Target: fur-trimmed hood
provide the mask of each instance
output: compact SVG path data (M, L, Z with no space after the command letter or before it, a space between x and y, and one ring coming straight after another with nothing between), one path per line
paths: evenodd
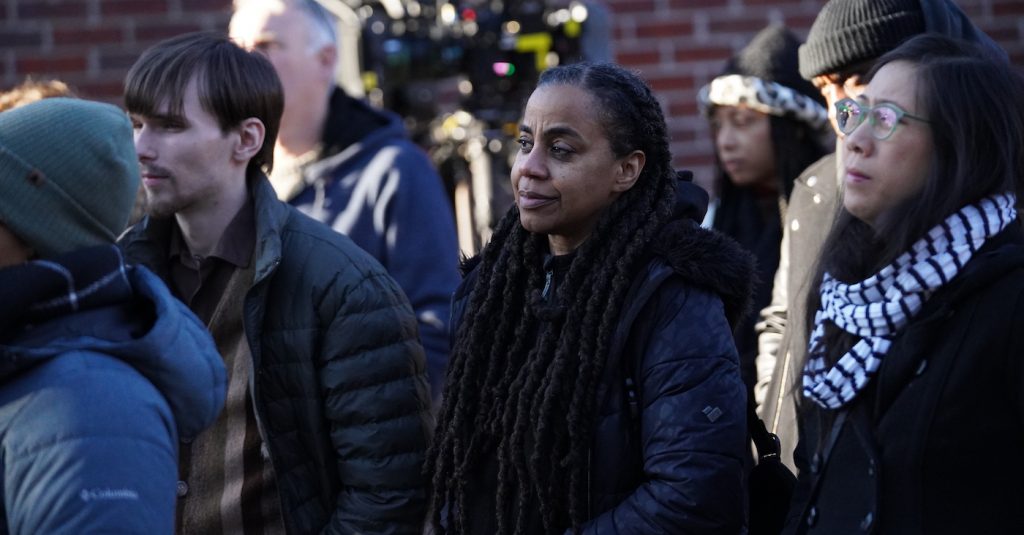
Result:
M692 183L692 172L680 171L678 175L674 220L665 225L651 245L652 255L663 259L681 277L693 285L713 292L723 301L725 313L733 329L746 314L752 304L753 292L757 282L756 257L741 246L732 238L718 231L705 229L698 225L705 215L708 203L708 194L700 187Z
M717 231L704 229L691 219L680 219L671 222L664 227L652 245L652 255L663 259L675 273L693 285L710 291L718 295L723 302L727 319L733 327L749 310L753 289L757 281L754 256L743 248L733 239Z

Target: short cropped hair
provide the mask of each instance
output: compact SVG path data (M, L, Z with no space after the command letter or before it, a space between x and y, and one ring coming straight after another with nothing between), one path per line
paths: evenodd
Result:
M247 166L247 177L264 168L268 173L273 163L273 153L283 108L283 88L272 65L261 53L246 51L221 34L210 32L197 32L174 37L161 42L146 50L131 68L125 80L125 106L130 113L146 116L158 115L158 107L167 102L169 115L181 117L185 91L189 83L195 78L200 103L204 110L216 118L221 128L225 132L249 118L259 119L265 127L265 138L260 150Z
M309 46L315 50L326 45L337 45L337 38L336 21L333 14L326 9L318 0L298 0L293 3L300 9L307 19L307 23L310 31L309 41Z
M238 11L250 6L260 6L267 8L275 4L286 10L295 9L304 16L305 27L308 31L306 36L308 50L313 52L327 45L337 45L338 39L336 16L322 4L320 0L233 0L233 10Z

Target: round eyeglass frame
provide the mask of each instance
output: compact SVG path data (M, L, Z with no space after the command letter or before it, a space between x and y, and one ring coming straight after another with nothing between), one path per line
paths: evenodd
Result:
M870 133L874 139L882 141L889 139L894 133L902 118L906 117L930 124L930 120L914 115L891 103L886 102L871 106L859 102L851 98L843 98L835 103L837 125L844 136L851 135L866 119L871 125ZM878 129L878 121L872 111L882 108L888 109L896 115L892 125L885 134L879 136ZM861 110L851 127L848 121L846 129L842 125L842 114L845 108L852 108Z

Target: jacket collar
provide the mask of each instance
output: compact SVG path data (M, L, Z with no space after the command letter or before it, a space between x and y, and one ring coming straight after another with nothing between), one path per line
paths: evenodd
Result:
M335 88L330 97L328 108L328 114L321 142L322 150L317 160L328 158L340 153L356 143L363 142L372 134L385 127L393 126L396 118L373 108L361 101L348 96L341 88Z
M376 110L362 101L350 97L340 89L336 89L331 97L328 117L320 144L321 148L316 160L306 164L302 168L303 180L307 186L320 181L332 180L337 170L345 168L347 162L354 161L358 162L370 155L376 154L385 145L399 139L406 139L406 134L403 124L398 116L382 110Z
M249 183L250 202L252 202L256 229L255 247L253 256L255 263L255 276L254 285L271 274L280 262L282 253L282 243L281 234L291 215L293 209L278 199L269 181L262 172L250 178ZM167 281L166 256L169 249L172 226L176 224L173 217L155 219L147 216L135 227L129 229L121 240L128 256L134 260L145 264L155 271L159 277Z
M254 255L255 261L254 285L270 275L280 262L282 255L282 233L294 209L278 199L275 192L266 176L262 173L250 180L249 189L254 208L256 227L256 239Z

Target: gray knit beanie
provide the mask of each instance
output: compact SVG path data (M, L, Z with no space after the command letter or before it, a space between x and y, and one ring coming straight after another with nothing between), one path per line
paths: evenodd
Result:
M860 63L873 60L896 47L906 39L925 31L925 22L921 7L921 0L831 0L822 9L812 25L806 41L799 49L800 74L809 81L817 76L838 72Z
M92 245L113 243L126 226L139 184L139 166L134 148L132 127L125 113L113 105L76 99L55 98L42 100L0 114L0 222L44 258Z

